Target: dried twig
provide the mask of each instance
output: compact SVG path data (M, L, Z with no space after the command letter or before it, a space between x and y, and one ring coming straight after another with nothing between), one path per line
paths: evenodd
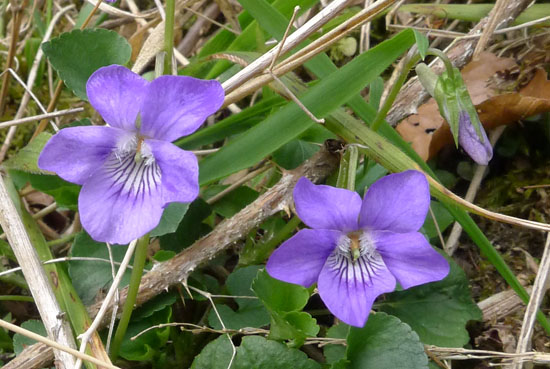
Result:
M75 108L52 112L24 118L12 120L0 123L0 129L16 125L18 125L43 119L48 119L57 117L67 115L78 113L84 111L84 108Z

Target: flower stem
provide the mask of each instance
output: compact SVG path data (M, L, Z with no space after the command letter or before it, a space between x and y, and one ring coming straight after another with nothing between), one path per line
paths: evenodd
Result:
M355 191L355 184L357 168L358 156L358 149L356 145L348 145L344 154L340 162L340 166L337 179L336 187L341 188L347 189L351 191Z
M172 73L173 44L174 42L174 30L175 8L175 0L166 0L165 11L166 12L164 42L164 48L166 53L165 57L164 70L164 74L171 75Z
M405 82L410 71L413 67L420 59L420 55L417 53L410 57L409 61L405 64L398 78L395 82L390 92L384 102L382 108L378 112L375 118L371 124L371 129L376 132L386 117L394 102L401 88Z
M428 48L426 52L427 55L430 55L438 57L444 64L448 75L451 79L454 78L454 67L452 63L445 53L438 49L432 48Z
M377 131L391 108L398 94L406 80L409 72L421 58L419 54L417 53L410 57L409 61L406 63L399 76L392 88L382 107L371 124L371 130ZM453 79L454 73L454 68L448 57L440 50L433 48L429 48L426 52L427 55L435 56L441 59L444 64L449 77Z
M146 259L147 251L147 247L149 243L149 234L147 234L138 240L135 252L133 269L131 274L127 297L125 301L119 323L113 339L110 356L113 361L117 359L120 349L123 340L131 317L141 280Z

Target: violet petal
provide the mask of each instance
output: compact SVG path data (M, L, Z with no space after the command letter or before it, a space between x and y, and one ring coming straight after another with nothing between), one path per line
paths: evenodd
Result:
M459 124L459 136L458 140L460 145L475 162L480 165L487 165L492 158L493 154L493 150L485 130L480 126L483 139L482 143L466 111L460 113Z
M404 172L389 175L382 178L373 184L366 193L362 204L359 223L361 228L366 228L380 230L387 230L404 233L417 231L423 224L428 211L430 200L429 186L424 174L414 170L409 170Z
M361 205L361 198L356 192L324 185L315 185L305 177L298 180L293 193L296 210L301 220L311 228L339 230L343 232L353 231L358 229L358 216Z
M88 80L86 86L87 95L91 104L100 114L103 118L110 126L124 129L128 131L137 132L136 119L145 98L146 88L149 82L126 68L118 65L110 65L112 66L103 67L94 72Z
M440 280L446 277L449 272L450 268L449 264L445 258L436 251L430 245L424 236L418 232L406 233L397 233L381 231L370 232L377 250L380 254L389 270L394 275L404 289L423 284Z
M274 278L290 283L298 284L305 287L309 287L316 282L320 272L328 257L335 247L338 240L341 235L340 231L302 229L295 235L286 241L272 253L267 263L266 268L267 272Z
M185 76L161 76L151 82L147 89L145 104L141 110L142 116L142 124L141 131L144 135L152 138L171 142L182 136L188 135L198 129L205 119L220 108L224 100L224 91L219 82L212 80L207 81Z
M160 168L162 178L161 179L163 190L163 199L164 205L171 202L191 202L197 197L199 192L198 177L198 162L196 156L191 152L183 150L169 142L149 139L144 141L148 144Z
M162 188L160 170L155 163L147 164L147 160L135 161L133 153L121 158L114 154L107 158L105 164L101 167L84 183L79 196L79 207L82 225L94 240L118 244L126 244L152 230L159 222L163 212Z
M83 184L103 163L110 154L115 148L118 140L125 132L115 128L98 126L86 127L82 127L73 127L62 129L49 140L45 146L38 159L38 165L41 169L51 171L56 173L62 178L68 181L78 184Z
M394 276L389 272L383 262L376 267L367 270L366 260L362 257L354 262L344 257L340 265L335 265L334 254L331 255L320 272L318 283L319 295L327 307L337 318L350 325L362 328L366 322L374 301L380 295L394 290L396 283Z

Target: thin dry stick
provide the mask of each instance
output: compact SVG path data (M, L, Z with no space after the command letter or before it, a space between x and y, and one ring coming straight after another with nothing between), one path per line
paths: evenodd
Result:
M48 113L53 111L57 104L59 98L63 89L64 83L62 79L60 79L57 84L55 91L48 105L47 110ZM95 14L97 10L101 8L102 2L104 0L98 0L94 5L94 7L85 20L81 26L79 30L84 30L87 26ZM47 122L45 119L41 121L31 137L31 141L46 128Z
M514 359L518 359L524 362L531 362L535 364L550 364L550 354L537 352L529 352L521 354L513 353L507 353L495 351L481 350L458 348L449 348L430 345L426 345L425 349L441 359L460 360L471 360L494 359L502 360L503 363L508 362Z
M282 48L285 43L291 28L296 18L297 14L300 9L300 6L295 6L293 13L289 22L286 28L283 36L280 42L276 47L275 45L276 51L271 61L270 65L268 69L270 71L272 71L276 61L279 57L281 53Z
M550 233L548 233L542 258L539 266L539 270L535 279L531 296L525 313L521 331L518 341L516 351L517 354L525 354L531 347L531 339L538 310L547 289L547 281L549 276L550 266ZM512 365L512 369L521 369L524 365L516 359Z
M218 311L210 293L201 290L192 286L187 286L189 285L185 284L186 287L193 290L197 292L206 298L207 298L210 303L215 314L221 325L223 330L227 330L226 329L225 325ZM231 367L237 352L236 348L230 337L229 333L225 333L232 347L232 355L229 363L226 369L230 369Z
M111 264L120 265L121 263L112 261L107 259L92 257L62 257L48 260L41 263L43 265L73 261L91 261L102 262ZM5 276L22 270L21 267L17 267L4 271L0 273L0 278ZM130 269L134 268L130 264L125 268Z
M494 31L502 24L506 21L503 17L506 11L506 7L512 2L517 0L497 0L489 15L489 19L487 23L484 27L484 30L475 48L472 56L474 59L478 57L481 52L484 51L492 36Z
M335 0L312 18L305 24L288 37L283 48L278 52L283 54L296 46L331 19L349 4L351 0ZM222 84L227 94L254 76L262 72L265 68L269 66L274 56L278 49L272 49L264 54L238 73Z
M21 22L23 16L23 12L29 1L25 0L19 5L16 0L12 0L10 4L12 8L12 27L10 43L7 56L5 70L12 69L16 53L17 44L19 39L19 35ZM4 115L5 101L8 93L10 74L5 74L3 78L2 85L0 89L0 116Z
M360 33L359 48L359 52L362 53L370 49L370 32L371 24L367 23L363 25L361 27ZM364 8L368 8L372 3L372 0L365 0L363 6Z
M119 9L113 6L103 3L102 0L85 0L93 6L97 6L98 3L101 3L98 8L102 11L110 15L134 19L145 18L153 18L157 15L158 11L156 8L149 11L146 11L139 14L133 14Z
M273 79L282 87L285 92L306 114L309 118L317 123L323 124L326 120L323 118L317 118L295 95L277 76L270 71L270 74Z
M271 168L271 165L266 165L258 169L249 173L243 177L233 183L228 187L218 193L207 200L206 202L210 205L218 201L234 190L239 187L243 184L254 178L258 175Z
M488 166L476 165L475 172L464 199L469 202L473 202ZM462 232L462 226L457 222L455 222L450 233L444 248L448 255L453 255L453 254L458 246L458 241ZM493 148L505 129L505 125L497 128L490 133L490 141Z
M68 115L75 114L84 111L84 108L80 107L81 108L76 108L63 110L54 112L37 115L29 117L2 122L0 124L0 129L35 121L43 119L48 119Z
M440 241L443 248L445 249L445 242L443 237L438 223L434 213L430 204L429 208L429 212L435 227Z
M134 240L129 245L125 255L114 280L104 300L101 305L99 310L88 330L78 337L81 341L80 353L84 353L86 349L88 342L91 337L99 327L116 292L123 276L134 252L138 240ZM82 361L78 358L74 367L76 369L80 369Z
M29 101L31 96L36 101L41 110L46 114L46 110L32 92L33 85L37 75L39 66L44 54L42 48L40 47L37 52L27 79L25 90L25 94L23 96L18 109L14 118L18 119L22 117ZM62 16L68 11L74 7L74 5L70 5L59 10L52 19L44 35L41 44L49 40L53 32L55 26ZM17 127L15 126L10 128L5 140L0 149L0 162L2 162L15 135Z
M277 50L274 56L268 69L268 72L271 76L283 89L290 98L314 121L318 123L323 123L326 121L324 119L320 119L314 116L311 112L295 95L273 72L273 68L277 59L280 55L281 50L287 38L291 28L295 20L300 7L296 6L294 9L293 14L288 24L282 39L280 43L276 46Z
M106 344L106 351L109 352L112 336L114 329L116 318L116 314L117 314L120 301L120 294L118 288L115 293L114 300L114 306L112 310L111 316L111 320L109 326L107 339ZM111 267L112 279L115 280L116 276L115 264L113 257L112 248L110 244L106 242L106 247L108 251L109 260Z
M266 62L262 61L264 56L270 54L273 49L259 58L241 71L248 71L242 76L248 78L246 81L234 81L229 85L230 80L223 84L224 88L235 86L235 88L229 88L234 91L227 94L224 102L224 106L240 100L273 80L273 75L280 76L298 67L336 42L360 25L369 21L397 0L382 0L376 2L370 7L364 11L362 11L342 24L289 57L276 66L272 73L267 73L250 80L249 77L256 74L255 68L266 66L270 63L271 59ZM315 16L303 26L288 37L288 40L284 47L286 49L288 43L300 41L303 34L302 29L315 19ZM258 63L257 67L251 68L255 63ZM333 5L336 1L330 4Z
M67 347L74 348L75 344L71 329L67 321L62 318L64 314L59 305L36 251L31 242L24 226L20 218L16 207L10 197L2 177L0 175L0 224L7 235L10 244L25 277L49 337ZM74 358L65 352L55 350L55 355L61 368L69 369L74 365Z
M183 8L191 12L199 17L204 19L209 22L218 26L228 31L237 35L241 34L242 33L238 30L233 29L221 23L220 23L204 14L201 13L193 9L188 7Z
M75 350L58 343L58 342L49 339L33 332L20 327L0 319L0 327L4 328L42 343L48 346L56 349L68 354L69 357L75 356L82 360L86 360L103 368L110 369L122 369L109 363L107 363L89 355L81 353Z

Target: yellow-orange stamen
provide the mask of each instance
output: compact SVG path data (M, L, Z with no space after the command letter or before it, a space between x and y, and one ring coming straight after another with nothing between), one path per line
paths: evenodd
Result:
M138 135L137 138L136 152L135 156L135 160L136 162L140 162L142 159L141 151L142 145L143 142L145 138L142 136Z
M360 251L360 239L359 241L360 233L358 232L353 232L349 234L348 235L348 236L350 240L350 252L352 257L352 261L355 261L361 256Z

